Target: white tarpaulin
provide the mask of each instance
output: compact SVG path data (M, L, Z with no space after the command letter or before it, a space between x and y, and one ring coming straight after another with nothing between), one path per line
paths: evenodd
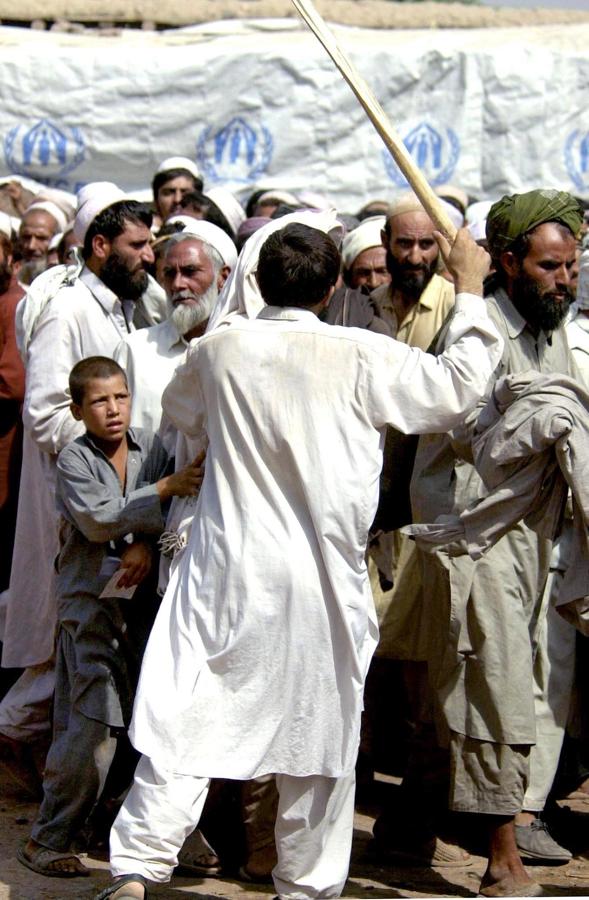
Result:
M311 190L325 194L342 210L353 211L371 197L390 197L404 182L358 103L321 46L303 25L291 20L225 21L172 32L124 31L120 37L76 36L0 27L0 137L3 153L0 175L18 174L74 192L88 180L114 180L129 191L147 186L158 162L171 155L191 156L202 170L206 185L223 184L244 195L255 185ZM332 26L338 40L373 89L418 164L434 185L452 181L479 198L541 186L558 187L589 197L589 24L530 28L429 31L380 31Z

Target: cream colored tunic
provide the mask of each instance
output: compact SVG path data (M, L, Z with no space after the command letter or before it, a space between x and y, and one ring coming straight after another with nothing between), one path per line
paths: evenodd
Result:
M425 555L424 596L429 608L423 624L431 623L428 639L430 670L445 724L452 730L480 740L514 744L535 743L532 662L542 606L543 591L550 564L551 543L520 523L499 541L481 560L473 561L454 545ZM426 436L420 440L412 482L412 506L416 522L434 522L438 515L458 513L484 495L484 487L472 465L466 461L470 431L467 423L461 434ZM504 353L495 377L532 369L548 373L576 374L563 328L548 336L542 332L536 339L505 293L501 290L488 299L489 312L505 341Z
M392 288L390 284L380 286L370 293L379 311L379 315L391 326L393 336L404 343L424 350L428 349L433 339L444 323L454 304L455 295L454 286L444 278L438 275L434 275L419 299L402 321L398 324L392 303Z
M393 540L394 565L389 576L394 583L392 589L384 594L380 588L380 580L371 573L371 581L379 614L380 636L377 656L415 660L424 660L428 652L423 639L425 632L422 622L424 611L420 557L421 552L412 540L397 532L378 537L378 545L387 545ZM416 305L411 309L397 330L390 285L384 285L372 292L372 296L398 339L410 345L425 350L429 348L453 307L455 297L453 284L435 274ZM371 548L370 555L375 560L375 548ZM376 564L371 559L370 568Z

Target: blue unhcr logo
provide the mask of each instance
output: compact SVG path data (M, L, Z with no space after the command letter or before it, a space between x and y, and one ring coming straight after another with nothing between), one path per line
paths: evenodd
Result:
M79 128L60 127L43 118L27 130L24 126L16 126L9 131L4 140L4 149L6 164L12 173L47 181L67 174L80 165L85 157L85 143Z
M254 181L266 171L272 158L274 146L271 132L264 126L251 124L243 117L235 117L219 130L215 131L209 126L203 130L197 143L197 160L206 179L213 182L230 181L247 183Z
M589 131L584 134L576 130L570 134L565 143L564 153L565 157L565 164L569 175L576 189L581 193L585 193L589 188Z
M460 153L460 142L455 132L449 128L438 130L424 120L410 130L403 139L404 144L416 164L433 186L444 184L450 179L455 169ZM390 179L399 187L407 187L407 181L388 151L384 149L383 158L385 168Z

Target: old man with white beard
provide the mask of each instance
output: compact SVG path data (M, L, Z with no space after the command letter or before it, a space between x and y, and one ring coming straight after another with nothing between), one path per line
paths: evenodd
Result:
M115 351L115 358L126 371L132 399L132 425L156 431L160 428L162 414L161 397L177 366L182 362L190 341L204 333L208 320L227 277L237 262L237 252L232 240L219 228L210 222L175 216L174 220L185 225L184 231L172 236L168 242L163 269L163 281L168 300L169 316L163 323L126 335ZM165 429L162 438L169 452L174 453L176 433Z

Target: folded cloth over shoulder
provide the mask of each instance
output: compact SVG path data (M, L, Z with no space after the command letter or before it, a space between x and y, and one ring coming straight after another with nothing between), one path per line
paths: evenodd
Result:
M557 605L559 611L582 631L589 634L589 544L587 530L589 518L589 393L574 379L564 375L550 375L530 371L499 378L491 397L479 416L472 443L475 466L488 492L484 498L458 516L441 516L435 523L406 526L402 531L413 536L425 551L447 544L457 545L455 549L478 559L519 521L551 540L557 537L561 528L569 488L572 496L573 514L573 546L571 558L576 562L566 573Z

